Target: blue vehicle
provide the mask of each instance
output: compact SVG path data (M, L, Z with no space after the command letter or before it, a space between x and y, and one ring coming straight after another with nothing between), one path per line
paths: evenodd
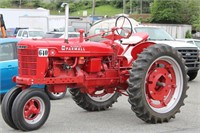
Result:
M2 96L7 92L13 87L16 86L15 82L12 82L12 77L18 75L18 67L17 50L17 44L20 39L14 38L0 38L0 95ZM48 91L44 85L34 85L34 87L39 88L44 88L50 99L55 100L60 99L64 97L66 92L60 93L53 93Z
M16 75L17 75L18 71L17 51L17 44L19 40L20 39L12 38L0 38L0 94L4 94L14 86L16 85L14 84L16 83L12 82L12 77Z

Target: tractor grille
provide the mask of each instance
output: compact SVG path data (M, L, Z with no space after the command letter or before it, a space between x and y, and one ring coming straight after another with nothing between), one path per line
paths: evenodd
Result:
M34 76L36 75L37 63L37 50L25 49L18 49L19 59L19 75Z
M186 66L187 66L189 70L196 69L200 68L199 67L199 50L195 48L196 49L187 48L189 49L178 49L178 50L182 55L186 62Z

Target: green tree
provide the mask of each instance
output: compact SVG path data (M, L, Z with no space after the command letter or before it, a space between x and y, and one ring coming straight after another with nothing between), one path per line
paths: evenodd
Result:
M33 6L36 7L41 7L42 5L42 0L33 0L32 2L34 3Z
M28 0L9 0L12 5L18 7L19 7L23 6L29 2Z
M194 16L193 14L192 19L192 23L191 23L194 30L195 31L199 31L200 33L200 15L198 16Z
M45 6L42 2L42 0L29 0L28 2L26 1L27 2L23 4L24 7L35 8L41 7L45 7Z
M186 38L192 38L192 36L191 31L187 30L185 37Z
M13 5L9 2L11 1L4 0L1 0L0 3L0 8L12 7L11 6Z
M123 8L123 0L113 0L112 2L111 0L111 5L112 5L117 8Z
M180 12L183 17L183 23L192 24L192 22L193 22L195 18L200 16L200 1L198 0L182 0L181 3L182 8Z
M183 22L183 18L181 13L179 12L182 10L182 6L181 5L180 0L154 0L154 1L151 7L152 22L161 23L181 23Z
M198 0L154 0L154 1L151 7L151 16L152 14L151 22L162 23L177 23L186 24L190 24L192 25L194 30L199 31L200 31L200 1Z

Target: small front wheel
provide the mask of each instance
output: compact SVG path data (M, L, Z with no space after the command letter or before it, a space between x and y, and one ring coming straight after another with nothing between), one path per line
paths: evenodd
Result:
M22 91L20 87L16 86L14 87L8 92L7 92L2 101L1 109L2 113L2 116L5 122L11 127L15 129L18 129L14 123L11 115L11 111L13 104L14 101L18 94Z
M49 115L50 111L50 101L47 95L44 91L37 89L28 89L23 91L16 97L16 98L13 104L12 110L12 114L13 120L17 128L24 131L30 131L35 130L41 127L46 121Z

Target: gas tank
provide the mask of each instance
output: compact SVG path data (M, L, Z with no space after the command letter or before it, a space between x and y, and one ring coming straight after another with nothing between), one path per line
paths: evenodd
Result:
M25 46L26 48L35 49L47 49L49 52L49 56L60 56L58 57L66 56L70 57L81 56L108 56L113 54L113 50L110 43L98 42L93 42L87 41L81 42L80 43L78 37L77 39L73 38L68 40L68 43L65 42L64 39L27 39L23 40L18 43L18 47L20 47ZM54 52L51 52L52 51Z

